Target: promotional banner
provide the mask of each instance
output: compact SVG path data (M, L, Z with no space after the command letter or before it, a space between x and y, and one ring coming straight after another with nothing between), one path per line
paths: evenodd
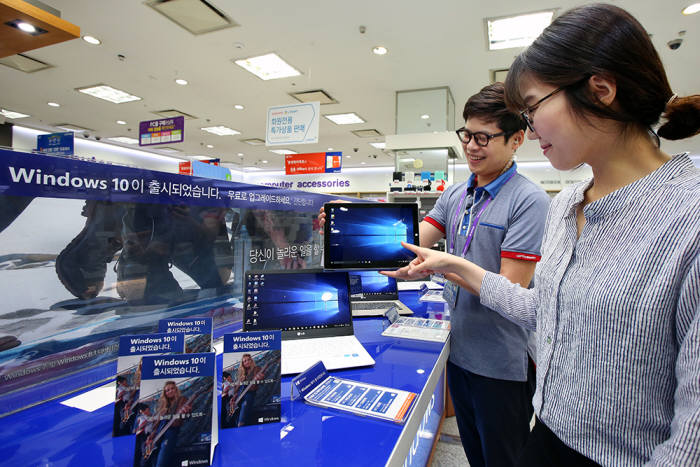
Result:
M266 128L266 146L318 143L320 104L319 102L306 103L280 106L276 106L268 108Z
M285 155L285 171L286 175L292 175L316 173L340 173L342 165L342 152L326 152L322 153L291 154Z
M46 134L37 136L37 148L40 153L57 156L72 156L74 153L74 132L62 132L60 133Z
M184 116L181 116L172 118L147 121L143 121L139 123L139 146L146 146L170 143L178 143L184 141Z

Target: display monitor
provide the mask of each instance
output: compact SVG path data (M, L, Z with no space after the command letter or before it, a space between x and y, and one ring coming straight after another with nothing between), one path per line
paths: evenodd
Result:
M305 337L318 337L353 334L351 311L349 301L349 286L347 272L327 272L318 269L297 271L250 271L246 273L244 304L244 331L283 330L282 338L288 337L300 330L306 330Z
M323 206L327 217L324 226L324 269L331 270L374 269L393 269L406 266L415 256L412 252L402 247L400 241L419 245L417 204L413 203L327 203Z
M398 298L398 291L396 279L379 273L378 271L351 271L349 275L351 295L351 301L356 299L377 300L392 300Z

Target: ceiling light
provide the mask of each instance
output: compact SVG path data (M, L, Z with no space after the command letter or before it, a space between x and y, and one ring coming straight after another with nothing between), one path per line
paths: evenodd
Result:
M116 123L120 125L125 125L128 123L125 121L121 120L117 120Z
M321 89L317 90L312 90L292 93L288 94L301 102L318 102L322 105L327 104L334 104L339 103L325 91Z
M236 104L235 106L234 104L234 108L237 110L243 110L245 107L244 106L240 104Z
M210 149L214 148L214 146L210 144L207 144L206 147Z
M243 157L245 155L243 153L239 153L237 154L239 157Z
M5 117L7 118L14 119L29 117L31 115L24 114L6 109L4 109L4 108L0 110L0 114Z
M385 149L386 145L386 143L384 142L376 142L372 143L368 143L372 146L378 149Z
M123 136L118 136L120 137L115 137L107 138L108 140L122 143L127 144L136 144L140 141L137 139L132 138Z
M363 161L362 160L361 165L365 165L366 163L367 162Z
M76 90L82 93L117 104L140 100L143 99L142 98L112 87L107 85L97 85L83 88L77 88Z
M275 53L270 53L265 55L238 60L235 63L263 80L277 79L300 75L301 73L287 63Z
M258 138L250 138L241 140L243 142L250 145L256 146L265 144L265 140Z
M355 113L347 113L343 114L324 115L324 117L330 120L334 123L338 125L354 124L361 123L365 123L365 121Z
M382 133L375 129L365 129L361 130L353 130L352 132L355 136L363 138L372 138L379 137L383 136Z
M84 35L82 38L84 41L90 44L95 45L100 45L101 43L101 41L95 37L90 35Z
M174 80L176 84L184 86L188 84L188 81L184 79L179 78Z
M61 105L55 102L48 102L47 105L53 107L57 108Z
M95 131L93 130L88 128L82 127L76 125L64 123L59 123L61 124L57 124L51 125L57 128L62 129L66 131L72 131L78 133L86 132L91 131Z
M35 26L19 19L15 19L17 20L8 21L4 23L9 26L20 30L28 34L33 36L37 36L49 32L46 30ZM73 36L69 37L73 39Z
M351 158L352 156L348 154L343 156L343 157L347 158Z
M267 164L269 162L267 160L263 160L261 161L263 164Z
M35 33L37 30L34 26L28 23L24 22L18 22L17 25L18 29L31 34L31 33Z
M377 46L372 49L372 52L377 55L383 55L387 54L388 50L388 49L382 46Z
M430 118L431 117L427 114L424 114L420 116L420 118L425 120Z
M328 151L333 151L333 148L332 147L328 147L327 150Z
M258 167L255 167L251 166L252 167L245 167L245 170L253 171L262 170Z
M276 149L274 150L270 150L270 152L275 153L281 155L294 154L298 154L295 151L286 149Z
M690 5L682 10L682 14L686 15L690 15L696 13L700 10L700 3L695 3Z
M213 134L221 136L227 136L240 134L240 132L234 129L224 126L214 126L210 127L204 127L200 130L206 131Z
M486 19L487 25L489 45L489 50L495 50L527 46L531 44L551 22L554 15L554 10L549 10L536 13L507 17Z
M415 160L415 158L402 158L401 157L400 162L414 162Z

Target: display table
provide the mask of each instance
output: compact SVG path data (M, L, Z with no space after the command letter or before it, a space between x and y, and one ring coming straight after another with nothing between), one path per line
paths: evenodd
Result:
M402 425L312 406L291 398L291 377L282 378L281 423L268 424L221 430L213 465L425 465L437 435L444 408L444 370L449 350L449 342L445 344L383 337L381 333L388 322L379 318L354 319L355 334L376 361L373 367L331 372L341 377L418 393L419 397L406 423ZM60 404L63 399L47 402L0 419L0 458L3 465L24 466L36 465L51 466L115 465L122 466L133 465L133 436L111 438L113 405L109 404L91 412ZM417 300L418 292L401 292L401 300L414 310L417 316L426 316L428 309ZM217 361L220 375L221 355Z

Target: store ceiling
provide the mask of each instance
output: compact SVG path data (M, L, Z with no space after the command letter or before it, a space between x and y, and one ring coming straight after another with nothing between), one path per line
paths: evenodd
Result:
M92 129L90 137L137 136L139 121L159 118L153 112L173 108L197 117L186 121L185 142L171 146L183 151L177 157L188 155L214 156L242 167L254 166L278 170L283 167L283 156L269 152L265 146L252 146L240 141L249 138L265 138L265 119L268 106L296 103L289 93L323 88L337 103L320 106L322 114L357 112L367 123L339 126L321 118L319 144L288 147L298 152L343 151L345 167L393 165L393 157L369 145L384 137L358 138L352 130L375 129L385 135L394 133L395 91L443 86L449 86L456 102L457 125L462 124L461 108L468 97L490 81L490 70L507 68L519 49L489 52L486 48L484 19L556 7L561 12L582 2L534 0L526 3L498 0L489 2L404 0L400 1L355 0L351 2L329 1L242 1L208 0L238 25L195 36L138 0L45 0L49 6L60 11L63 19L80 27L81 33L96 36L103 42L98 47L78 39L25 52L30 57L52 66L30 74L0 65L0 107L32 115L11 123L52 130L54 124L67 123ZM700 92L697 71L700 67L700 14L685 17L680 12L690 1L654 1L621 0L612 2L630 11L646 26L666 66L674 92L681 95ZM273 51L303 73L298 77L263 81L234 64L232 60L264 54ZM79 93L74 89L103 83L142 97L141 101L114 104ZM224 125L242 132L235 136L217 136L201 131L200 127ZM520 160L543 160L536 143L529 143L519 151ZM664 147L668 150L699 148L699 137ZM672 52L665 44L685 30L682 47ZM388 55L376 56L370 51L379 44L389 49ZM190 84L181 87L173 80L184 77ZM60 108L48 107L47 102L60 103ZM235 103L246 107L236 111Z

